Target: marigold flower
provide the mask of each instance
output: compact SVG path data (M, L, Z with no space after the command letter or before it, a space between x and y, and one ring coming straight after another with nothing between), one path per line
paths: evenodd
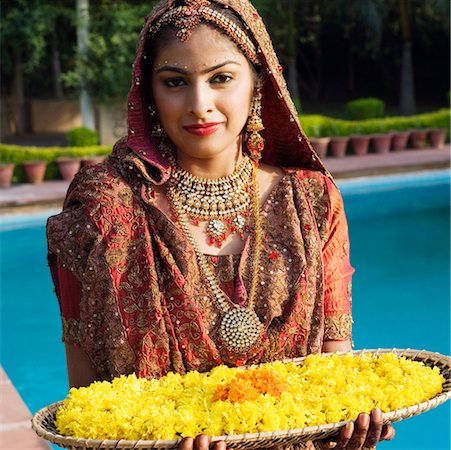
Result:
M430 368L419 362L389 353L376 356L366 354L358 356L349 355L333 356L309 355L302 367L293 363L272 362L247 370L219 366L207 373L190 372L183 376L171 373L160 379L138 379L134 374L117 378L110 382L96 382L87 387L72 389L56 415L56 427L61 434L80 438L105 439L175 439L182 436L238 434L299 428L353 419L361 412L368 412L377 407L385 412L413 405L431 398L442 392L444 378L436 367Z

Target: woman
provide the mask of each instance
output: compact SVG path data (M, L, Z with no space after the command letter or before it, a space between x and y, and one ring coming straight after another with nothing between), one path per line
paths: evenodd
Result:
M79 386L133 372L145 377L159 377L170 371L208 370L218 364L239 365L305 355L312 352L351 350L351 275L347 229L340 194L302 132L270 40L258 13L247 1L169 0L161 2L146 19L138 46L128 104L129 137L118 142L107 162L80 172L68 191L63 213L48 220L49 261L61 309L70 386ZM393 437L392 427L382 427L380 410L364 414L342 431L337 443L322 443L323 448L351 448L374 447L379 440ZM208 448L208 437L185 438L180 445L183 449Z

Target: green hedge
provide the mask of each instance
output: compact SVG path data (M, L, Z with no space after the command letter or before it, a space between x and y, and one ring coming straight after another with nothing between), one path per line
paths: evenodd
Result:
M30 147L10 145L0 143L0 163L16 163L13 176L13 183L22 182L26 180L22 164L26 160L44 160L48 162L45 177L46 180L61 179L56 163L56 158L65 156L82 158L99 155L106 155L110 153L113 147L109 146L72 147Z
M412 116L407 116L387 117L379 119L372 119L357 121L346 120L317 115L301 115L300 120L306 134L310 137L320 137L349 136L355 134L366 134L387 133L393 131L406 131L410 129L435 128L444 128L448 129L447 138L448 143L449 139L450 110L446 109L442 109L438 111Z
M385 109L385 104L382 100L372 97L367 98L362 98L351 101L346 104L346 116L351 120L364 120L376 118L383 118Z
M98 132L84 127L80 127L71 130L66 134L66 138L69 146L86 147L98 145L100 140Z

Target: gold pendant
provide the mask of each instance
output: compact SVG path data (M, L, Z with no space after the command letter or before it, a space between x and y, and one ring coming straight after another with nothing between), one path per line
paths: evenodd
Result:
M227 312L222 319L220 327L220 336L225 345L231 350L242 353L248 350L257 344L262 334L263 326L259 318L253 309L243 308L236 307Z

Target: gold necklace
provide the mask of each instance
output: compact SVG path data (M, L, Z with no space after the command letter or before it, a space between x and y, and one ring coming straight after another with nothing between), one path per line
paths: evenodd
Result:
M186 214L194 225L199 225L200 220L207 222L206 227L207 241L209 245L221 246L230 233L236 233L244 240L244 233L249 230L247 222L251 200L251 183L253 163L249 157L245 156L242 163L235 172L230 175L216 179L211 179L198 177L176 166L173 171L169 192L172 197L177 198L180 205L180 210Z
M254 241L251 288L247 306L242 308L236 304L230 305L221 289L217 278L211 266L197 244L188 226L189 221L179 197L173 195L173 191L168 188L168 198L182 228L194 250L199 267L217 305L223 314L221 321L219 334L222 341L228 349L241 353L245 352L256 345L260 339L263 332L263 325L255 311L254 306L259 280L260 261L262 241L262 225L260 209L260 199L256 165L252 164L252 173L251 180L253 187L253 193Z

